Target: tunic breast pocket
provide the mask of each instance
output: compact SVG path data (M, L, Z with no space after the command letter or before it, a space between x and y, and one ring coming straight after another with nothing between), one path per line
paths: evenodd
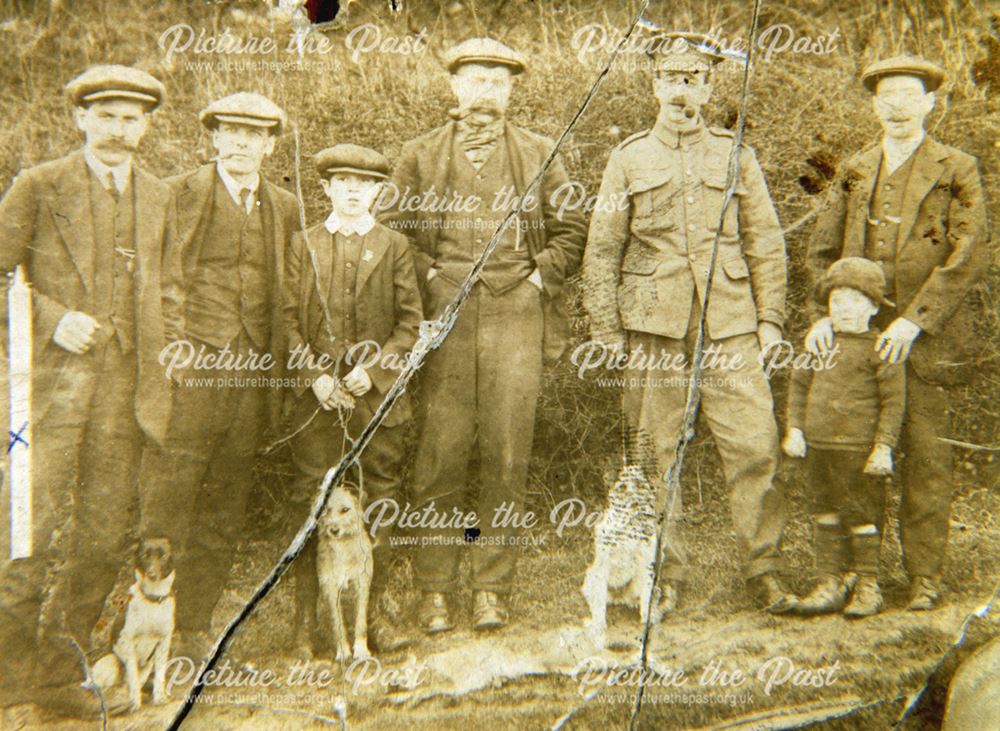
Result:
M726 170L707 172L703 177L703 204L706 225L709 231L717 231L721 220L726 187ZM722 232L723 236L736 238L739 233L738 215L741 190L738 184L726 209Z
M633 227L638 226L644 229L656 226L661 226L669 220L668 211L673 206L677 191L672 170L667 168L655 168L638 171L629 182L629 193L631 201Z

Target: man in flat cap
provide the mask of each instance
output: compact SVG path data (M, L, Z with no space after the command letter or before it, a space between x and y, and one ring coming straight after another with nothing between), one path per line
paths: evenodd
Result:
M317 153L315 163L332 210L325 220L294 236L287 256L284 312L290 351L302 367L295 372L296 384L290 402L291 451L299 479L293 498L301 506L300 515L308 512L327 469L336 465L373 416L404 365L406 353L415 345L422 314L421 300L407 238L375 221L370 211L389 174L389 161L375 150L351 144L339 144ZM348 479L359 487L362 509L380 501L401 502L400 487L405 454L404 431L412 413L407 393L397 401L370 441ZM374 528L369 637L376 652L392 651L402 644L386 594L391 555L389 538L392 525L365 525L366 530ZM312 656L318 589L315 536L306 545L294 567L297 602L297 651L304 657ZM343 645L336 649L338 660L350 653L356 658L368 654L363 638L356 638L352 654Z
M203 369L189 363L180 376L175 369L171 419L165 448L144 451L141 470L141 535L145 538L167 538L173 548L176 565L177 627L181 634L177 654L189 653L196 661L211 645L208 635L212 612L224 589L242 530L256 452L268 429L277 430L282 390L253 381L260 378L281 378L285 360L280 296L286 246L299 223L296 197L261 177L260 168L287 123L284 111L263 95L241 92L213 101L200 114L200 121L208 131L217 153L214 161L191 172L168 180L177 195L181 256L185 282L184 333L167 363L191 353L202 358Z
M498 508L505 505L521 513L544 357L557 355L565 344L566 321L556 304L565 279L577 268L585 235L584 222L578 210L558 215L551 194L568 180L563 164L556 158L521 214L504 230L454 328L424 367L422 402L426 408L413 477L413 502L449 515L460 507L469 488L469 465L478 454L479 499L475 506L482 542L472 544L473 626L480 630L501 626L505 621L504 599L513 586L517 550L502 543L516 532L491 525ZM416 212L394 210L389 223L411 237L427 315L439 317L507 214L541 169L553 146L552 141L507 122L506 112L514 76L526 70L524 57L505 45L489 38L473 38L453 47L445 58L457 104L448 123L405 144L393 180L399 199L428 194L437 201ZM420 615L424 630L434 633L452 628L447 595L457 588L461 532L454 530L444 537L455 542L422 546L415 563L416 582L424 592ZM442 206L440 199L461 195L463 206Z
M919 57L898 56L873 63L862 72L862 84L872 95L873 107L884 132L882 140L846 162L830 187L808 248L807 266L814 283L834 260L844 257L865 257L881 264L895 307L883 307L872 323L882 332L876 346L884 361L906 361L906 413L901 443L903 492L900 521L904 565L911 577L910 610L932 609L940 596L940 577L946 549L952 491L952 459L950 446L939 438L951 436L951 413L945 385L962 382L970 370L972 338L971 312L963 305L967 292L985 273L987 226L982 188L975 158L928 137L923 123L935 104L935 92L946 76L941 68ZM807 338L807 347L818 353L829 349L833 337L830 320L814 312L816 321Z
M704 303L708 299L704 347L714 358L705 360L704 380L699 384L700 404L721 455L746 577L763 607L773 612L787 612L794 602L776 578L783 565L779 547L784 523L783 495L773 479L778 462L778 436L769 384L759 361L760 352L780 340L785 316L786 273L784 240L763 176L752 149L742 144L733 197L722 215L728 165L735 141L732 131L706 126L700 111L711 95L711 69L721 58L708 38L697 34L665 34L652 46L653 92L661 107L655 125L624 140L611 154L601 184L584 259L584 305L591 319L591 337L613 357L626 353L683 363L689 373ZM688 393L687 381L673 371L630 369L624 399L630 462L643 467L647 477L665 493L663 477L673 465ZM687 568L677 521L681 511L679 491L669 506L661 571L660 614L674 609ZM708 281L709 264L716 241L719 246L712 281Z
M135 480L143 438L162 444L166 430L169 385L157 360L162 348L180 329L179 260L173 244L176 214L171 188L137 166L133 157L153 112L164 100L164 86L137 68L97 65L75 78L66 86L76 124L85 136L83 149L19 173L0 205L0 271L9 276L17 266L32 289L32 443L33 555L3 564L0 588L0 684L18 683L22 692L33 684L73 683L67 686L40 688L39 702L77 704L89 700L80 694L79 654L64 639L57 642L62 654L52 659L39 635L68 633L92 660L110 649L91 646L90 635L119 571L129 558L125 538L134 527L136 494ZM64 559L50 618L65 613L65 627L39 628L40 609L47 591L46 563ZM62 531L66 540L50 545L51 536ZM2 300L7 303L6 278Z

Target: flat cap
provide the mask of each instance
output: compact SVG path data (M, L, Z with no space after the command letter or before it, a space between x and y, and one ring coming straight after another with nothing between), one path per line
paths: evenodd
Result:
M279 106L263 95L247 92L239 92L211 102L199 115L199 119L206 128L214 129L220 121L251 126L270 128L273 134L280 135L287 124L286 114Z
M830 292L837 287L846 287L860 291L876 304L894 305L885 295L886 281L881 266L874 261L860 257L847 257L834 262L827 270L818 283L815 295L818 302L825 306L828 302Z
M140 101L148 104L151 111L159 106L165 98L165 86L150 74L133 67L118 65L99 65L91 67L70 81L64 89L74 106L85 106L92 102L105 99L128 99Z
M708 71L717 63L725 59L717 43L707 35L689 32L670 32L656 36L648 46L647 53L655 70L670 71Z
M388 178L390 167L389 162L384 155L373 149L353 144L343 143L325 149L317 153L314 157L314 161L320 176L325 178L337 172L348 172L372 177L378 179L384 179Z
M526 60L524 56L508 46L491 38L470 38L451 48L444 55L444 59L447 70L452 74L460 65L468 63L495 64L507 66L515 76L526 70Z
M906 75L920 77L923 81L926 91L933 91L940 87L946 76L945 71L937 65L925 59L915 56L901 55L874 62L865 68L861 76L861 82L868 91L874 93L878 82L883 77L895 75Z

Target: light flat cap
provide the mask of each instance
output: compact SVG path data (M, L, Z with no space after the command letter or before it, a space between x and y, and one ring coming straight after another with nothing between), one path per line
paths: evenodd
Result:
M915 76L922 79L927 92L937 90L945 79L945 71L937 65L925 59L915 56L901 55L874 62L865 68L861 76L861 82L868 91L874 93L876 89L878 81L886 76L901 75Z
M860 257L847 257L834 262L827 270L818 283L815 294L816 300L824 306L828 303L829 294L835 287L846 287L860 291L876 304L894 305L885 295L886 280L881 266L874 261Z
M382 180L388 178L390 167L389 162L385 156L373 149L353 144L345 143L327 148L317 153L314 157L314 161L320 176L325 178L337 172L348 172L363 175Z
M263 95L247 92L239 92L211 102L199 115L199 120L208 129L215 129L219 122L226 122L251 126L269 128L272 134L280 135L287 124L287 116L279 106Z
M708 71L717 63L725 59L716 42L707 35L689 32L671 32L656 36L648 47L647 52L655 71Z
M149 74L134 67L118 65L98 65L88 69L70 81L65 88L66 94L75 106L85 106L95 101L109 99L130 99L146 103L151 111L160 105L166 96L164 84Z
M461 65L469 63L502 65L510 68L512 74L517 75L526 70L526 60L524 56L508 46L491 38L472 38L459 43L444 54L444 59L447 70L452 74Z

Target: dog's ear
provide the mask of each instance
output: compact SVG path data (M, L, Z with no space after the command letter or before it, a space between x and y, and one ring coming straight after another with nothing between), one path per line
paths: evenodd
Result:
M142 574L139 568L135 568L133 574L134 572L134 577L137 582L142 582L143 578Z
M163 587L168 594L172 589L176 572L172 570L169 575L163 580Z

